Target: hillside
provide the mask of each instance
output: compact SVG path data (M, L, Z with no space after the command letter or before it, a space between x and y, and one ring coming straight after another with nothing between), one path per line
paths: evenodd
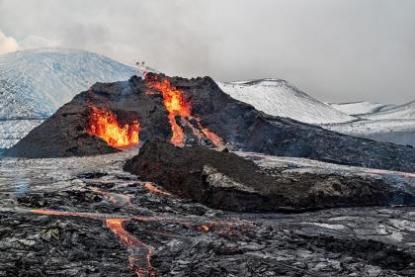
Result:
M110 82L128 78L137 73L136 69L100 55L86 51L61 49L36 49L17 52L0 56L0 148L10 147L47 117L54 113L58 108L72 99L74 95L80 91L88 89L91 85L97 82Z
M314 124L322 124L347 122L355 120L355 118L335 109L329 105L321 102L296 88L284 80L276 79L262 79L258 80L223 83L218 83L222 90L237 100L253 105L257 109L271 115L291 118L305 123Z

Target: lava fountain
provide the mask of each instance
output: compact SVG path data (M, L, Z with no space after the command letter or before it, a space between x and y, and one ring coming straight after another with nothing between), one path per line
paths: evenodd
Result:
M90 107L90 113L87 131L90 135L98 137L102 139L110 146L117 148L123 148L139 144L139 139L140 125L138 121L135 121L129 124L122 125L118 120L117 116L111 111L95 107Z
M200 118L196 117L192 114L192 107L190 102L185 97L184 92L172 84L170 80L152 75L146 75L146 82L148 87L161 93L165 107L168 112L168 116L171 127L172 133L171 143L176 146L184 147L185 141L185 134L183 128L177 123L176 118L178 117L189 126L195 135L200 138L205 138L213 143L212 144L218 147L223 145L223 140L213 132L208 129L200 125ZM192 119L198 123L196 124L191 123Z

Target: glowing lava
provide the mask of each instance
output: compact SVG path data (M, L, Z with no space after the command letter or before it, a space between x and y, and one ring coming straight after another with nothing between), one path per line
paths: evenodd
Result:
M151 261L152 252L151 248L136 238L126 231L123 224L127 219L106 219L106 225L120 240L130 251L131 256L129 258L130 266L136 273L138 277L152 277L156 276L155 272L151 265Z
M187 124L199 139L205 138L210 141L217 147L223 145L223 140L217 135L208 129L201 126L200 119L192 115L192 109L190 101L186 99L183 91L171 84L169 79L146 75L146 81L149 88L159 91L163 98L164 105L169 114L168 116L172 132L171 144L182 147L185 143L185 134L183 128L177 123L176 118L179 116L183 123ZM196 121L198 126L194 126L191 122L192 119Z
M185 136L182 127L177 124L176 117L187 118L191 116L191 107L189 102L187 102L182 91L178 89L170 83L170 81L166 79L160 80L155 79L151 79L148 83L151 88L156 90L161 93L163 98L164 104L169 114L168 116L171 127L172 133L171 143L177 146L183 146L184 144Z
M105 223L107 228L111 230L119 239L124 246L129 250L129 263L132 270L136 273L138 277L155 277L156 274L151 264L152 249L128 232L124 227L123 224L131 219L125 218L113 218L112 215L96 213L72 212L59 211L55 210L34 209L29 212L40 215L85 218L97 220L103 220ZM146 219L151 221L151 218Z
M102 109L95 107L90 107L90 114L87 131L90 135L98 137L104 140L110 146L117 148L124 148L129 146L138 145L139 141L139 136L140 126L138 121L135 121L130 124L126 124L122 125L120 124L116 115L110 111Z
M202 132L206 138L207 137L216 147L223 146L224 144L222 138L221 139L218 135L206 128L202 128Z
M137 216L133 217L127 216L118 216L110 214L79 212L71 212L54 210L40 209L33 209L27 211L34 214L61 217L85 218L102 221L105 225L119 240L128 250L129 256L129 263L130 267L138 277L156 277L157 273L151 264L151 258L153 254L153 248L140 240L126 230L125 224L133 220L144 223L157 222L162 226L172 224L182 225L189 229L199 232L207 233L214 232L218 234L227 236L236 234L240 235L241 232L249 231L253 225L249 222L240 220L235 221L227 219L223 220L203 220L199 223L200 219L193 216L190 218L182 218L168 215L148 217L146 216ZM163 232L154 231L151 233L166 237L184 239L185 237ZM116 201L118 198L114 198Z

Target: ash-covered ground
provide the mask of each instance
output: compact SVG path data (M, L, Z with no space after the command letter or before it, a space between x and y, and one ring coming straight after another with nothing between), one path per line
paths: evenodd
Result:
M121 170L126 159L133 157L134 151L96 157L28 160L7 158L0 161L0 276L386 276L415 276L415 208L395 207L348 208L323 210L296 214L226 212L215 210L189 200L179 198L157 186ZM256 162L263 170L291 174L327 174L368 176L395 185L415 187L415 176L411 174L365 169L334 165L302 159L279 158L251 153L243 155Z

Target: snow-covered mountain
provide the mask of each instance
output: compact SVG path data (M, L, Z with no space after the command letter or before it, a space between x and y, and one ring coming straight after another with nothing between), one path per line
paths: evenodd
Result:
M357 120L353 117L335 109L329 105L318 100L301 91L284 80L276 79L260 79L260 80L218 83L222 90L234 98L241 101L252 105L259 110L271 115L291 118L303 122L313 124L342 123Z
M387 105L378 103L374 103L363 101L362 102L342 103L336 103L330 104L332 107L346 114L353 116L360 116L365 114L369 114L382 111L389 108L393 107L393 105Z
M397 106L394 106L387 108L375 113L364 115L363 114L362 118L373 120L389 120L393 119L406 120L415 120L415 101L413 101L406 104L401 105Z
M330 130L350 135L369 138L380 141L386 141L406 145L411 145L415 146L415 102L410 103L398 106L364 102L360 102L336 104L327 104L315 99L286 82L287 81L276 79L263 79L259 80L222 83L219 81L219 86L228 94L234 98L252 105L265 113L277 116L287 117L304 122L317 125Z
M330 130L354 136L364 137L379 141L392 142L398 144L415 146L415 119L385 119L375 120L361 119L355 122L336 124L331 124L323 125L322 127Z
M87 89L96 82L110 82L127 79L136 74L140 74L136 69L100 55L86 51L61 49L36 49L17 52L0 56L0 148L10 147L46 118L53 113L61 106L72 99L72 97L81 91Z
M359 115L359 119L354 122L335 124L329 124L322 126L328 129L351 135L369 138L376 140L392 142L394 143L415 146L415 101L403 105L395 106L392 105L388 106L384 106L379 109L377 109L373 112Z

